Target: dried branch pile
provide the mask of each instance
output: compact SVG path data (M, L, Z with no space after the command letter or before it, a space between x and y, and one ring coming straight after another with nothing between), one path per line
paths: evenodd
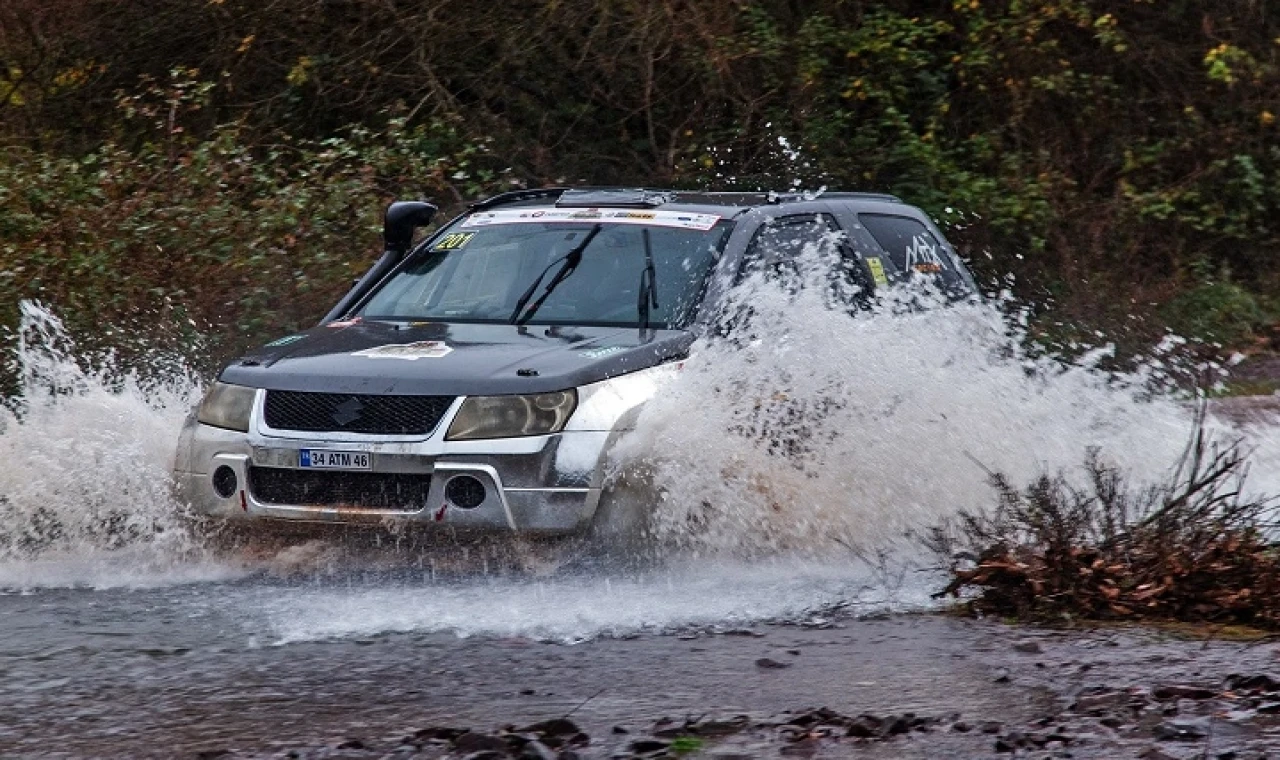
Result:
M1103 462L1096 450L1086 455L1087 488L1074 487L1064 475L1042 476L1024 490L1016 489L1003 474L989 474L999 502L991 512L965 513L921 536L927 547L945 559L952 578L940 595L967 596L974 611L1043 619L1173 619L1191 621L1240 623L1280 629L1280 546L1275 541L1275 500L1249 496L1244 490L1248 458L1238 442L1226 445L1206 439L1201 415L1184 457L1165 484L1134 489L1116 467Z

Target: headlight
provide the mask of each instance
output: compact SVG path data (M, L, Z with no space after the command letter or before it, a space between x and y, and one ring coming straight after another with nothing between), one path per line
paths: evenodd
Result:
M467 397L449 428L447 440L469 440L544 435L561 431L576 407L577 395L575 389L561 392L527 395L487 396Z
M197 415L200 422L211 426L243 432L248 432L250 415L256 394L256 389L247 387L215 382L204 397Z

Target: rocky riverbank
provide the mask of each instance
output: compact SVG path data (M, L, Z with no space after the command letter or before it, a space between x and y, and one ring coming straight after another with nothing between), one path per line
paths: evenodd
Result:
M1198 638L1147 628L1052 631L927 615L870 620L838 619L619 638L565 645L519 639L461 640L447 636L392 636L273 649L273 682L293 684L266 705L228 683L231 673L188 673L179 693L154 685L144 697L159 703L162 714L178 709L200 711L199 723L156 725L145 720L117 724L109 735L75 722L60 740L20 746L17 756L124 756L336 760L466 758L470 760L693 757L938 758L1104 758L1253 760L1277 755L1280 741L1280 642L1267 638L1243 641ZM224 695L214 703L200 693Z

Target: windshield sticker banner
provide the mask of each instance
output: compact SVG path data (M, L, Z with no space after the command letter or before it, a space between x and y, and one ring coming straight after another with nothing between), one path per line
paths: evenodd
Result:
M425 358L441 358L452 352L452 348L442 341L419 341L405 344L390 344L356 351L351 355L374 358L388 358L408 360L412 361Z
M710 230L722 218L716 215L663 210L643 211L637 210L598 208L564 209L555 208L537 208L533 209L513 209L474 213L462 221L459 226L465 228L505 224L552 222L571 222L576 223L596 221L617 224L632 224L670 227L703 231Z

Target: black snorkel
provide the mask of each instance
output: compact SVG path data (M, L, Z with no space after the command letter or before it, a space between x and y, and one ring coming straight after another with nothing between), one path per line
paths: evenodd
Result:
M436 206L422 201L403 201L390 204L385 213L383 234L385 251L375 264L355 284L321 320L322 325L341 318L373 288L381 279L404 259L411 247L414 233L417 228L429 224L437 210Z

